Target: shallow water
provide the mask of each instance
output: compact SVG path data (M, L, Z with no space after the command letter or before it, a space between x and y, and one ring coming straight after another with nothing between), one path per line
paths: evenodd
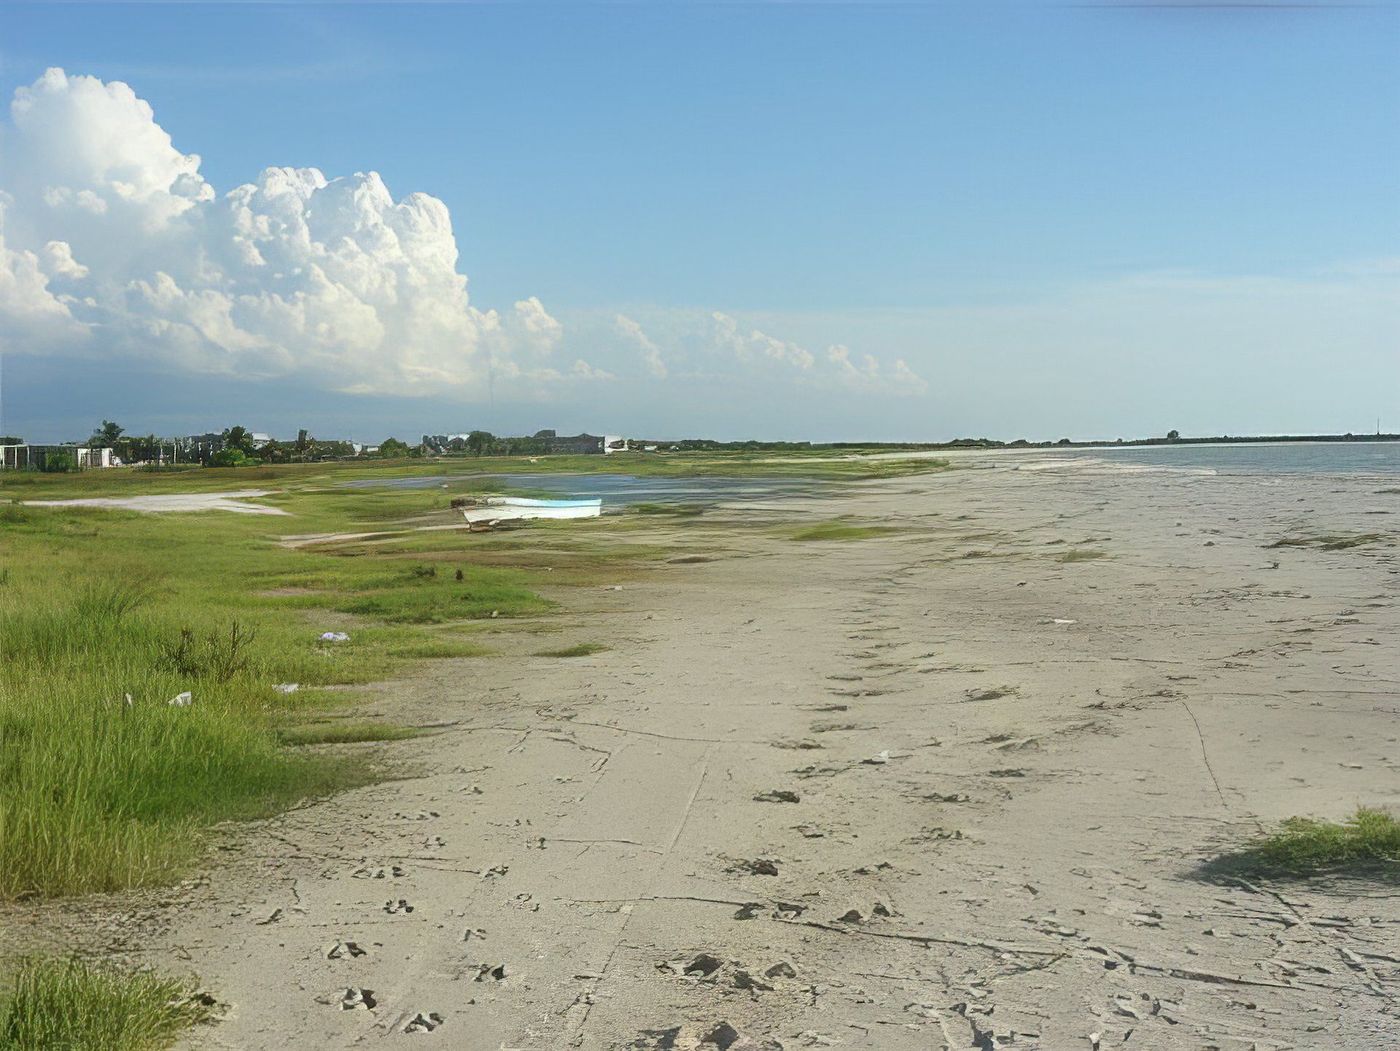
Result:
M339 483L347 487L420 489L473 480L491 480L511 487L547 491L560 497L601 498L608 505L627 505L641 503L710 503L733 500L755 500L810 495L822 482L793 478L653 477L617 473L597 474L549 473L493 473L474 475L441 475L404 478L369 478Z
M1221 474L1287 473L1359 473L1400 474L1400 442L1340 442L1148 446L1144 447L1104 447L1069 449L1055 448L1040 451L1054 456L1084 458L1115 464L1211 471Z

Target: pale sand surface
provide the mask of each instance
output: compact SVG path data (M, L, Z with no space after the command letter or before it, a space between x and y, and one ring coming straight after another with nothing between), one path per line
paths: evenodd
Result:
M1400 550L1393 544L1400 499L1367 477L1255 478L1008 470L1004 466L862 485L857 494L789 504L785 517L854 514L910 532L854 542L798 543L764 530L722 531L710 517L656 528L681 555L723 542L728 553L713 563L668 565L623 589L560 593L572 612L564 641L609 641L613 650L577 661L527 657L540 638L506 638L518 657L441 662L387 692L380 711L401 721L459 720L426 738L385 747L422 775L349 793L237 834L209 877L173 894L161 928L137 931L136 958L162 968L192 968L229 1008L227 1020L192 1036L191 1048L358 1048L403 1041L452 1049L727 1047L723 1022L744 1036L733 1048L1086 1048L1194 1049L1385 1048L1400 1042L1400 886L1366 881L1205 882L1197 866L1289 814L1343 818L1359 804L1400 803ZM1262 546L1287 534L1389 531L1390 542L1335 552ZM374 1011L340 1009L347 986L373 990ZM707 979L678 974L704 953L721 963ZM1055 560L1067 548L1103 550L1112 557L1066 564ZM432 1033L402 1032L418 1013L442 1019ZM327 958L335 942L355 942L366 954ZM799 802L758 802L770 791L794 792Z
M268 495L272 491L255 489L217 493L154 494L123 497L106 497L24 501L26 505L56 507L86 507L135 511L150 513L195 512L218 510L239 513L269 515L288 515L285 510L266 505L246 502L250 499Z

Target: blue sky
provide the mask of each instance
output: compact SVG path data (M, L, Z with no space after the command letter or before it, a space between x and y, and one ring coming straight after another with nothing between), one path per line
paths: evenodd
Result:
M365 438L485 425L503 432L555 425L674 436L942 439L965 434L1038 437L1369 429L1378 415L1400 430L1400 8L1376 7L978 3L702 5L390 4L8 4L0 15L0 92L7 100L50 68L128 84L219 197L271 166L316 167L328 178L378 171L394 200L420 190L447 205L473 307L503 311L534 296L559 327L549 347L509 331L488 354L522 363L513 375L424 390L403 377L420 366L368 371L346 392L355 354L279 371L203 330L200 340L145 354L109 313L82 317L83 338L34 338L0 314L6 356L5 429L53 438L108 416L143 430L223 425L228 414L261 430L317 429ZM11 247L43 254L49 213L17 200L6 228ZM109 287L178 268L155 251L111 274ZM619 334L617 314L637 323L665 366L640 366L640 342ZM832 365L831 345L876 362L858 375ZM413 337L387 326L382 359ZM0 138L0 187L6 151L26 148L16 134Z

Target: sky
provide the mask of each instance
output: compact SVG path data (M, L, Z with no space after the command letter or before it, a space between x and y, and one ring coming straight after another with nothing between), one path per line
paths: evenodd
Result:
M879 3L6 3L0 14L0 342L3 359L3 431L35 440L81 439L103 418L142 433L191 433L241 424L257 431L373 440L480 429L511 435L548 427L653 437L939 441L963 436L1038 439L1358 431L1400 426L1400 4L931 2Z

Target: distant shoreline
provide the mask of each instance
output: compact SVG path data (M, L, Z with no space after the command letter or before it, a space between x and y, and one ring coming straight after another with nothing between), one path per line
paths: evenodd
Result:
M644 440L668 451L753 451L834 450L929 451L1106 448L1144 448L1193 446L1383 443L1400 442L1400 433L1347 434L1226 436L1122 439L1035 441L1020 439L1009 441L985 438L963 438L946 442L814 441L770 441L748 440L723 441L712 439Z

